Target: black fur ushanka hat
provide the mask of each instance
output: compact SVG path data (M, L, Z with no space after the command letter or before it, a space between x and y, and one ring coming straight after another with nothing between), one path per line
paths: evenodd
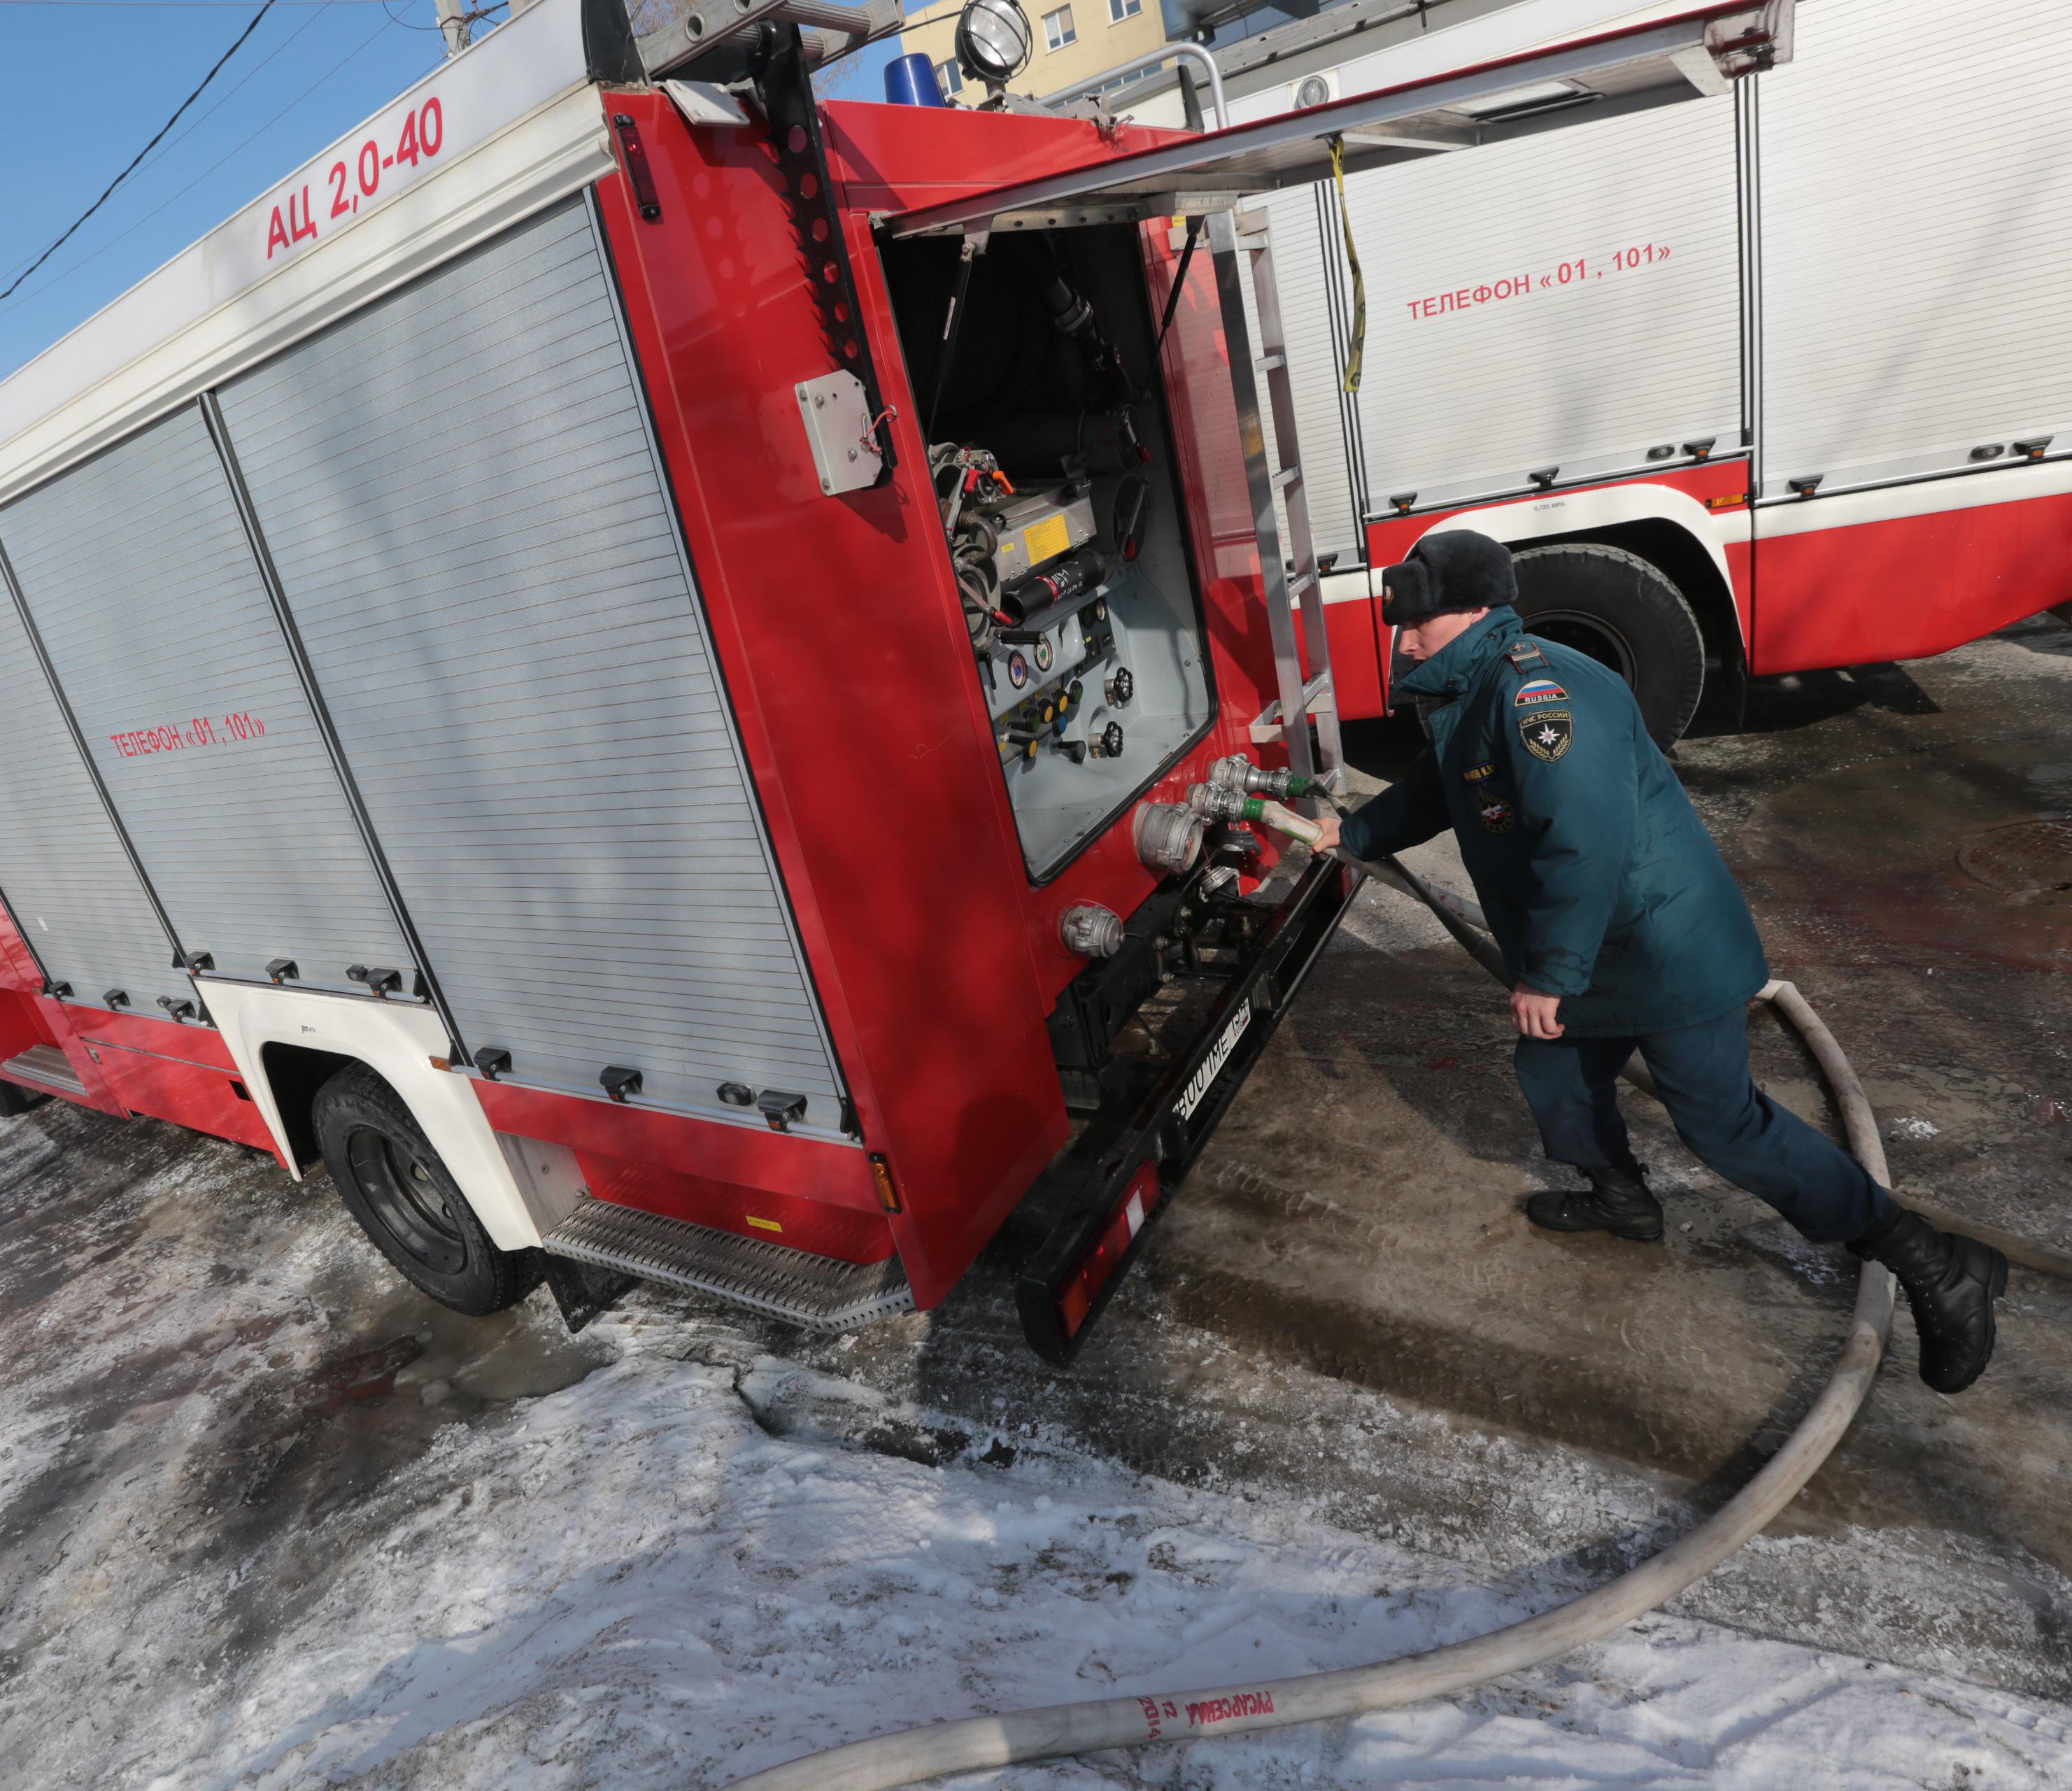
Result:
M1392 627L1413 627L1436 615L1511 605L1516 600L1517 587L1510 550L1492 538L1470 530L1445 530L1427 535L1417 543L1405 562L1383 569L1383 623Z

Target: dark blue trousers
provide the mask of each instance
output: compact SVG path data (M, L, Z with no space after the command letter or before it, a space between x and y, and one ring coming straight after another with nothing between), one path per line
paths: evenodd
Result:
M1631 1168L1634 1163L1614 1089L1620 1071L1637 1049L1653 1074L1679 1138L1695 1156L1722 1178L1762 1198L1813 1241L1847 1241L1860 1236L1885 1212L1889 1196L1852 1155L1753 1086L1744 1010L1737 1008L1718 1019L1691 1027L1638 1036L1518 1039L1515 1061L1520 1084L1538 1122L1548 1159L1582 1168Z

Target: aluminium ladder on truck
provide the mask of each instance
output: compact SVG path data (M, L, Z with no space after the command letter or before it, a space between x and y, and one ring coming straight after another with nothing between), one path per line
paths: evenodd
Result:
M1207 225L1238 410L1240 434L1260 554L1265 606L1274 653L1278 694L1251 731L1255 743L1283 743L1295 771L1322 775L1328 788L1342 788L1342 751L1318 560L1311 527L1306 488L1299 458L1272 466L1264 422L1271 416L1273 442L1283 454L1298 440L1288 344L1274 274L1268 217L1264 211L1215 213ZM1248 282L1260 338L1254 354L1244 298ZM1317 752L1312 755L1309 723L1314 720ZM1268 402L1262 407L1258 386L1264 379ZM1299 641L1295 621L1298 603L1301 624Z

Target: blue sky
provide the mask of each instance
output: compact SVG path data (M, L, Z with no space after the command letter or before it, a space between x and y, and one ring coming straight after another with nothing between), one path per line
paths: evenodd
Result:
M277 0L270 13L160 146L99 212L0 308L0 378L23 364L430 71L442 57L433 0ZM258 1L130 0L0 0L0 170L8 197L0 208L0 289L76 219L150 138L258 11ZM879 99L889 45L871 47L832 84L845 97Z
M0 377L26 361L421 76L440 60L442 43L432 25L434 0L277 0L269 14L166 139L104 207L0 308ZM0 288L77 216L147 141L257 12L257 0L202 5L150 0L122 5L0 0L0 159L8 196L0 212Z
M442 57L434 0L276 0L269 13L167 137L89 221L0 306L0 377L4 377L429 72ZM259 0L0 0L0 170L7 197L0 208L0 289L84 210L152 136L258 11ZM883 67L897 47L890 39L845 60L821 84L830 97L882 100Z

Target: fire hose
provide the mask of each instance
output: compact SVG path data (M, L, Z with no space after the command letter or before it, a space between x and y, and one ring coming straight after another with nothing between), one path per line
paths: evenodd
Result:
M1864 1262L1848 1330L1828 1380L1790 1437L1741 1492L1675 1543L1602 1587L1490 1634L1394 1660L1324 1673L1185 1691L1161 1690L956 1720L857 1741L737 1781L732 1791L884 1791L948 1774L1102 1751L1350 1717L1449 1695L1607 1637L1687 1589L1764 1528L1807 1482L1840 1442L1868 1394L1878 1369L1893 1313L1893 1279L1881 1265ZM1881 1185L1890 1180L1875 1116L1856 1073L1832 1034L1793 984L1772 981L1758 994L1797 1031L1815 1056L1839 1107L1851 1149ZM1359 868L1426 904L1459 943L1509 987L1511 979L1472 900L1427 883L1391 858ZM2072 1274L2072 1258L2014 1239L2012 1250L1999 1233L1923 1208L1931 1222L1985 1237L2014 1258L2056 1274ZM1315 825L1270 801L1256 817L1314 842ZM1652 1093L1645 1070L1634 1066L1627 1079Z

